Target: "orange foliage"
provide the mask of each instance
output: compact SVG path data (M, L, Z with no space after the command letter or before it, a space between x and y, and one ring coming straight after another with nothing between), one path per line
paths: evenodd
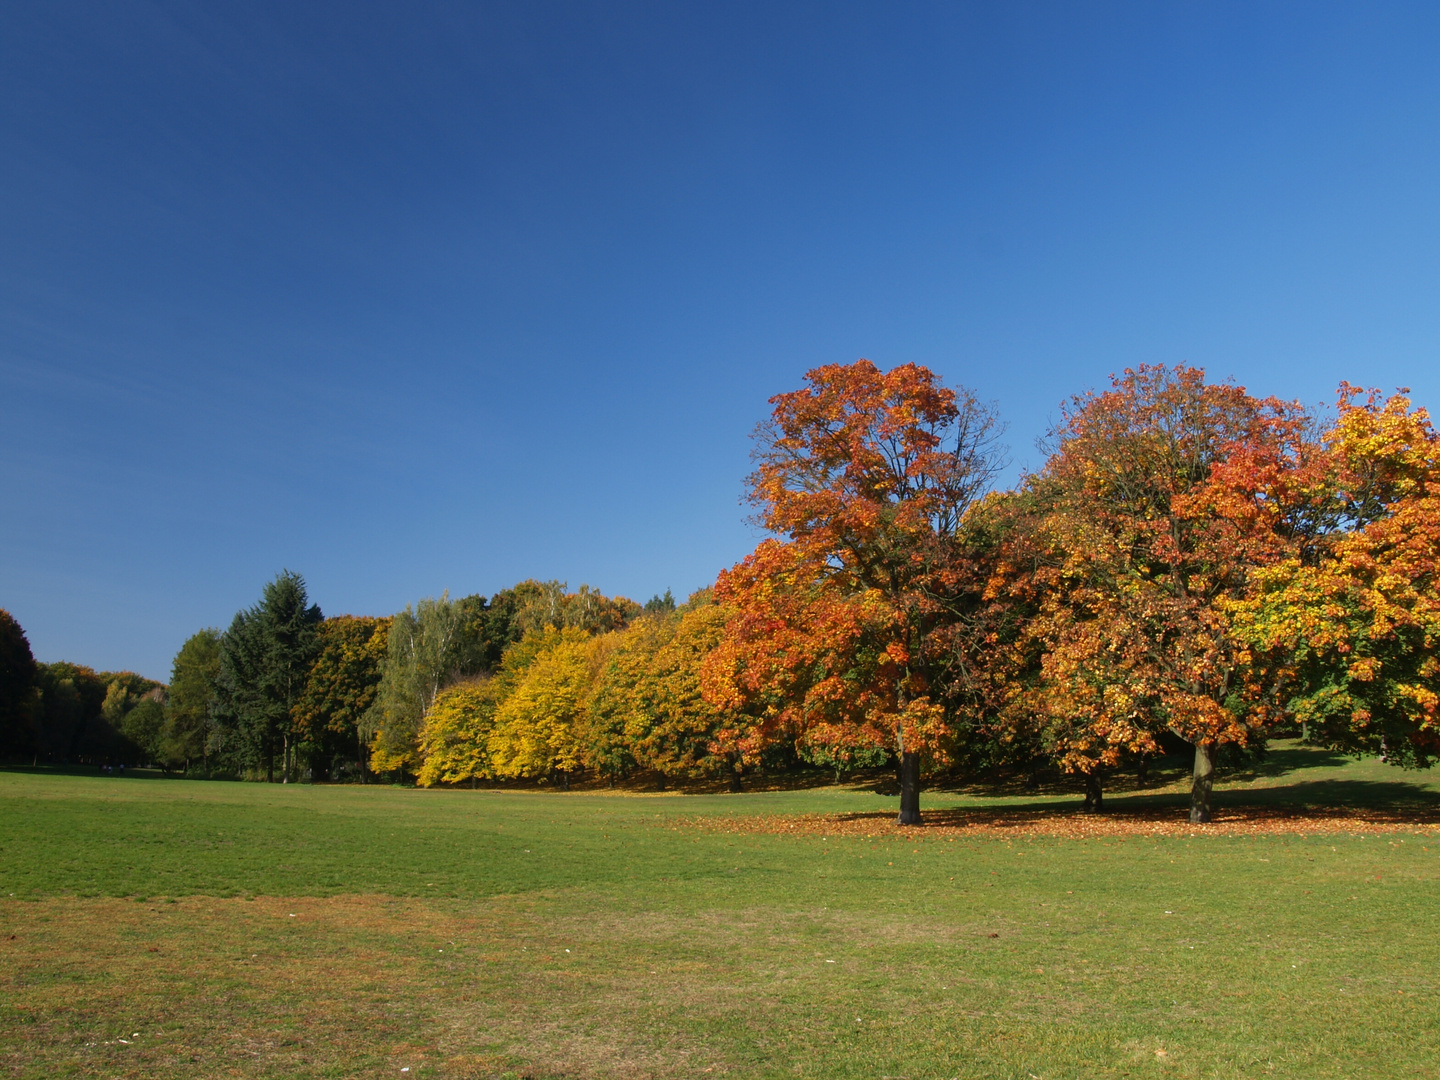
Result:
M1250 396L1238 386L1207 384L1198 369L1143 367L1115 379L1109 391L1077 398L1057 431L1058 449L1030 489L1038 510L1030 528L1016 538L1005 570L991 583L991 593L1027 596L1035 612L1027 632L1041 651L1041 676L1027 696L1044 747L1064 769L1088 774L1116 765L1126 756L1159 753L1158 734L1167 730L1195 744L1247 743L1282 715L1269 685L1255 677L1244 648L1231 634L1225 602L1244 597L1253 571L1297 552L1313 530L1319 483L1306 418L1296 406Z
M825 750L833 762L883 745L942 764L948 757L948 725L940 684L949 656L936 646L938 632L952 620L954 598L967 584L953 551L964 514L989 485L996 470L994 416L970 396L946 388L924 367L909 364L884 373L865 360L847 366L831 365L807 373L807 388L772 398L773 416L760 430L750 496L763 526L784 538L766 539L741 564L719 575L715 599L734 610L723 640L707 659L702 677L706 697L718 707L758 718L760 723L739 733L736 742L748 761L757 758L766 741L784 734Z

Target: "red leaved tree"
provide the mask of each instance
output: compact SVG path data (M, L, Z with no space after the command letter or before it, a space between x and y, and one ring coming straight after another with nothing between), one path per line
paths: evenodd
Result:
M807 372L805 389L772 397L773 416L757 430L750 495L758 523L776 535L717 581L715 598L733 610L724 638L707 659L703 675L706 698L719 707L758 718L740 737L738 749L753 760L767 741L784 733L841 765L876 747L892 749L900 762L902 824L918 824L921 769L948 760L951 716L945 686L959 657L954 632L956 599L974 584L974 575L957 553L956 539L967 510L987 491L1001 465L996 414L967 391L947 389L927 368L909 364L884 372L865 359L850 365L830 365Z

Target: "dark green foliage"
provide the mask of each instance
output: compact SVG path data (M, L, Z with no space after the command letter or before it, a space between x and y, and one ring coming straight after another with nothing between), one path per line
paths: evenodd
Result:
M143 698L125 713L118 725L120 732L139 752L139 762L144 763L157 763L165 765L162 743L165 715L163 704L157 695Z
M7 611L0 609L0 758L16 757L34 753L37 749L33 710L33 692L37 669L27 638L19 624Z
M644 604L643 610L647 614L663 614L673 612L677 606L671 591L668 587L663 596L657 594Z
M166 709L166 725L160 749L160 760L168 767L183 767L188 772L192 761L199 761L208 773L208 751L214 723L213 716L217 700L220 665L220 631L207 627L188 638L174 659Z
M133 753L102 713L108 690L106 678L89 667L63 662L38 665L36 680L38 697L34 705L36 752L41 760L62 763L92 761L123 760L128 749Z
M320 650L319 625L323 618L319 606L310 604L302 576L286 570L266 585L260 603L237 614L221 640L217 715L232 737L224 748L239 767L263 770L267 780L274 781L277 754L281 759L283 778L288 782L293 761L294 739L293 709L304 691L312 665Z

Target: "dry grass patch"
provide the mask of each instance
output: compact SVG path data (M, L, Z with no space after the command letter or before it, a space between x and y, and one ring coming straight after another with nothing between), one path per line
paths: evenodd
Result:
M651 913L600 920L540 918L525 901L466 903L351 896L331 898L184 899L177 902L62 898L0 906L0 1067L10 1076L350 1076L377 1069L407 1076L593 1076L638 1077L730 1075L724 1051L709 1048L686 1027L693 1013L717 1015L754 1006L730 970L666 950L678 939L692 940L679 920Z

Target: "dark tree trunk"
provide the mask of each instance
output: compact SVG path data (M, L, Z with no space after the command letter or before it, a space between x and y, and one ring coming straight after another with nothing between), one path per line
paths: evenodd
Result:
M1195 756L1189 821L1193 823L1207 823L1211 821L1211 810L1210 801L1214 775L1214 743L1199 742L1195 743Z
M1149 761L1148 756L1142 755L1139 762L1137 772L1137 778L1139 786L1143 787L1148 784Z
M559 773L561 780L562 790L569 792L569 771L561 769Z
M741 774L737 766L730 770L728 788L731 793L740 793L742 790L742 783Z
M1093 772L1084 774L1085 797L1082 810L1088 813L1097 813L1103 811L1103 791L1098 773Z
M920 759L918 754L906 751L901 753L899 766L900 788L900 810L897 823L903 825L922 825L919 800L920 792Z
M657 791L666 791L666 775L662 772L657 772Z
M274 783L275 760L274 745L273 740L266 740L266 757L267 783Z

